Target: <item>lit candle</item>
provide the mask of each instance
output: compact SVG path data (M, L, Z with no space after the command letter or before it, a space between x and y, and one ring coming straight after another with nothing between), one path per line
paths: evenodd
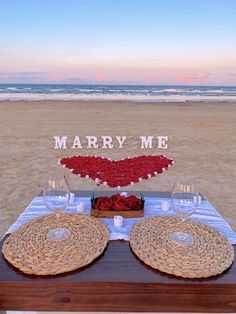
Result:
M122 227L123 223L123 217L121 216L114 216L114 218L113 223L114 221L114 226L120 228L118 227Z
M161 206L161 210L164 211L168 211L169 209L169 202L167 201L162 201Z
M81 203L77 204L77 211L80 213L84 213L85 211L85 206L84 202L79 202Z

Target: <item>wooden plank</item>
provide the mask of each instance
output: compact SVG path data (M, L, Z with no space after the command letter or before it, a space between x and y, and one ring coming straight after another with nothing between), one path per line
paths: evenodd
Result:
M193 312L236 312L236 268L235 264L223 275L217 276L212 278L191 280L185 279L179 279L159 272L145 265L136 258L130 250L128 243L123 241L112 241L103 255L90 265L82 269L69 273L56 276L43 277L26 275L9 265L1 255L0 262L0 310L43 311L115 311L172 312L184 311Z
M113 211L115 210L104 211L93 209L91 209L90 214L92 216L99 218L112 218L117 215L121 216L125 218L139 218L144 216L144 209L139 210L127 211Z

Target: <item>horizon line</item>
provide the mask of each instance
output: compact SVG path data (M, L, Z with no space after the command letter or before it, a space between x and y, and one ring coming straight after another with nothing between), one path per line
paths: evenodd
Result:
M171 86L193 87L236 87L236 83L235 85L204 85L178 84L148 84L144 83L136 84L131 83L113 84L109 84L89 83L16 83L10 82L12 83L0 83L0 85L63 85L82 86L92 85L97 86L161 86Z

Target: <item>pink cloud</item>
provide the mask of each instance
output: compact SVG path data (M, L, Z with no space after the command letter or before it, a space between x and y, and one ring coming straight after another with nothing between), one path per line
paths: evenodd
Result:
M154 78L152 74L148 74L145 78L145 82L154 82L155 81Z
M95 76L95 80L101 82L99 81L104 81L104 76L102 74L98 74Z
M227 74L228 76L235 77L236 75L236 74L232 72L228 72Z
M205 81L205 79L207 75L204 73L194 73L189 75L187 74L182 74L177 78L179 82L180 81L186 83L196 83Z
M55 82L63 81L65 77L63 74L56 73L52 73L50 78L51 78L52 81Z

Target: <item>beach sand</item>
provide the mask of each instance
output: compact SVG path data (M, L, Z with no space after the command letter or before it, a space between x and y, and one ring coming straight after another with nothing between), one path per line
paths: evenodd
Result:
M236 112L236 103L142 103L120 102L81 102L51 101L19 102L0 102L0 122L1 126L0 141L0 171L1 179L0 200L0 236L4 234L9 226L13 223L31 200L42 190L46 176L51 173L64 171L69 175L69 171L60 167L57 163L58 158L79 154L101 155L116 159L128 156L147 154L163 154L175 160L176 164L166 172L154 178L137 184L133 189L140 190L148 190L171 191L177 176L181 176L187 179L196 178L201 193L210 200L236 232L236 195L235 191L236 183L235 161L236 151L236 126L235 122ZM102 135L128 136L123 149L115 148L111 150L100 148L96 150L86 148L75 150L54 150L53 135L67 135L70 145L75 135L80 135L85 146L85 136L94 134L98 137ZM159 135L168 135L168 150L158 149L140 149L139 135L150 135L155 137ZM95 183L89 180L80 180L74 175L70 174L72 189L95 189Z

